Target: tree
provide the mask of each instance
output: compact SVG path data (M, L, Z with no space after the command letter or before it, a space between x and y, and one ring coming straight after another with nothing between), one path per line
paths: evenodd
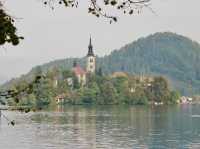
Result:
M163 77L155 77L152 87L153 91L154 99L154 101L159 102L167 102L167 101L170 96L169 86L167 80Z
M103 76L102 68L101 67L97 70L96 75L97 75L101 77Z
M43 78L41 78L37 83L33 84L33 94L35 95L36 99L36 106L37 108L41 108L43 105L47 105L50 104L51 100L54 96L53 89L51 88L53 88L51 84L49 79Z
M73 73L72 79L73 81L73 89L79 89L80 88L80 84L76 75Z
M96 102L98 90L98 85L97 88L84 88L83 90L83 94L81 98L83 99L81 99L84 104L94 104Z
M63 72L62 70L62 75L63 79L66 79L73 76L73 72L69 70L64 70Z
M43 73L42 70L41 66L36 66L34 70L34 76L38 77L36 76L42 76Z
M15 26L14 25L14 19L4 11L3 6L0 0L0 45L2 45L6 43L12 43L12 45L18 45L21 38L22 39L24 38L19 36L18 36L16 32L17 30Z
M120 103L125 102L128 97L129 93L129 85L128 78L126 77L117 77L115 78L114 79L113 77L112 82L117 92L118 96L118 99Z
M100 87L100 93L101 95L99 99L98 98L98 103L101 104L107 104L105 105L113 104L117 104L118 101L117 100L118 96L117 98L118 95L116 90L114 86L111 81L107 80L105 81L104 81Z
M170 94L169 103L177 103L177 102L180 98L180 93L176 91L171 91Z
M109 19L110 23L115 22L118 20L117 16L110 14L106 11L108 7L110 7L115 10L121 11L123 14L127 14L131 15L135 13L140 13L141 11L144 7L148 8L153 12L151 8L150 7L150 1L152 0L104 0L100 2L96 0L89 0L88 13L89 13L99 18L99 17L103 17L104 18ZM12 45L18 45L20 41L20 39L23 39L23 37L17 35L17 29L14 24L15 20L15 18L11 16L6 12L4 7L0 0L0 45L4 45L6 43L12 43ZM54 5L57 3L66 7L70 7L77 8L79 5L79 1L81 0L44 0L44 4L47 5L53 9L54 9Z
M35 107L36 102L36 98L34 94L30 94L26 96L23 96L19 102L19 104L18 105L22 106L26 106Z

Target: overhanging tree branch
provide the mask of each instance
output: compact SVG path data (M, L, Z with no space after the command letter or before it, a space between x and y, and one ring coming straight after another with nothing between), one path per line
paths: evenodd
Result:
M89 0L88 13L89 13L97 17L102 17L110 20L110 22L115 21L113 22L117 22L117 16L111 15L113 14L107 14L109 13L105 11L105 8L109 6L115 10L121 11L124 13L122 14L127 14L131 15L135 13L139 14L144 7L148 8L153 12L151 8L150 9L150 4L151 0ZM79 4L79 0L44 0L44 4L49 6L53 9L54 9L54 5L55 3L64 4L64 6L69 7L73 7L77 8ZM101 2L101 6L100 4Z
M12 43L12 45L16 45L18 44L20 39L22 39L24 38L17 35L17 30L15 26L14 25L14 18L10 16L10 15L6 13L2 3L1 2L0 0L0 45L2 45L6 43Z
M88 13L89 13L99 18L100 17L107 19L112 23L113 22L117 22L117 16L108 13L106 10L107 7L111 7L111 9L117 10L122 12L124 14L130 14L128 15L136 14L140 13L142 9L146 7L147 8L154 13L155 13L152 8L151 10L150 4L151 0L89 0ZM14 24L14 23L16 19L8 14L5 10L1 1L1 0L0 1L0 45L4 45L6 43L10 43L13 45L18 45L20 41L23 37L17 35L17 29ZM40 0L46 5L53 9L56 3L62 5L66 7L70 7L77 8L80 0Z

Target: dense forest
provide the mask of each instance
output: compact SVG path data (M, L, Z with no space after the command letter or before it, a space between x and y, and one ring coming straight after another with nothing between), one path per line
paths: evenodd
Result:
M41 109L48 106L59 104L82 105L117 105L121 104L132 105L142 105L158 103L163 104L175 104L180 99L180 95L177 91L170 91L167 80L163 77L141 76L132 75L122 72L116 72L111 75L103 75L101 71L97 71L96 74L87 73L87 80L85 84L80 83L77 78L75 74L70 70L66 70L62 71L55 68L51 70L47 71L47 73L43 73L40 67L37 67L34 75L34 79L29 82L25 80L22 80L12 85L8 91L8 95L4 95L7 99L7 104L12 106L19 107L29 107L33 109ZM68 80L72 80L70 84Z
M115 50L110 54L103 57L97 57L97 69L101 68L102 72L106 75L110 74L114 72L119 71L127 72L134 75L150 75L159 76L161 75L165 77L169 80L170 86L172 88L179 91L184 95L199 94L200 92L200 45L196 42L193 41L188 38L169 32L163 33L157 33L144 38L141 38L117 50ZM46 73L49 70L56 68L62 71L65 70L69 70L72 68L73 62L76 59L77 62L83 66L84 66L85 62L85 57L77 59L78 58L68 58L61 60L50 62L41 66L42 71ZM5 84L4 87L8 87L14 82L18 81L22 79L29 80L32 78L35 71L38 67L34 67L28 74L24 75L17 79L14 79Z

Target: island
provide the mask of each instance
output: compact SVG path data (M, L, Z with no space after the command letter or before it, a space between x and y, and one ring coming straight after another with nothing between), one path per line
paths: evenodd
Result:
M94 53L91 37L90 38L86 59L86 66L84 69L75 59L71 68L72 69L59 69L57 66L52 69L48 69L46 72L42 71L41 67L39 66L35 68L34 72L29 80L25 79L21 79L11 85L7 91L10 96L6 96L7 100L6 101L8 105L13 106L26 107L30 107L36 109L40 109L46 106L53 105L61 104L80 105L112 105L125 104L129 105L166 104L173 104L177 103L180 98L180 94L178 91L174 91L170 89L169 84L166 78L162 76L139 75L134 75L129 73L125 71L117 71L110 74L104 74L100 66L98 69L96 66L96 57Z

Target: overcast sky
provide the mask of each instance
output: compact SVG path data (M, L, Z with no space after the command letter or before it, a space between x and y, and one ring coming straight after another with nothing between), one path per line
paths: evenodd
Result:
M25 38L20 45L15 47L7 45L0 47L0 84L13 77L17 77L27 72L34 66L58 59L70 57L81 57L86 55L89 40L89 36L91 33L96 55L102 56L110 53L113 49L118 49L122 46L135 40L153 33L158 32L170 31L187 36L199 42L200 42L200 11L199 13L200 0L152 0L152 4L151 6L156 13L156 15L147 9L143 10L142 14L130 16L120 16L118 23L115 23L110 25L108 20L100 19L90 15L87 12L87 6L88 0L82 0L78 9L68 9L60 7L53 10L43 5L42 0L4 0L4 4L10 14L15 17L19 18L16 23L19 35L23 35Z

